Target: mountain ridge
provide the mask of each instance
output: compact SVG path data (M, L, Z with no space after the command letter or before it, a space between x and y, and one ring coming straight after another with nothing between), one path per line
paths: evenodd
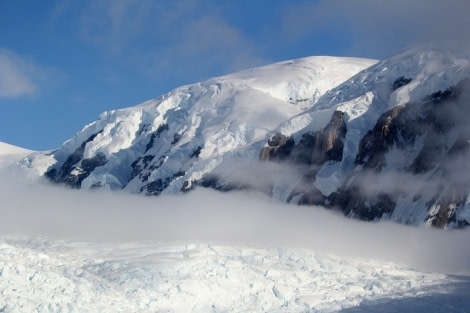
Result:
M122 189L129 192L151 195L187 191L198 185L224 190L237 189L253 189L262 191L281 201L300 204L320 204L342 212L348 216L368 220L389 219L408 224L429 224L440 228L464 226L470 222L469 180L461 175L454 175L456 166L464 167L470 133L464 125L467 117L467 80L470 76L470 56L468 52L457 53L438 48L420 47L409 49L381 61L354 58L314 57L282 62L211 79L198 83L180 87L167 94L134 107L106 112L59 148L49 153L32 154L21 163L55 182L77 188ZM430 177L434 182L433 191L421 192L419 187ZM408 189L395 187L393 183L404 184L402 180L409 183Z
M43 155L32 156L29 161L44 164L40 171L54 181L74 187L121 189L139 193L154 194L178 192L183 188L189 188L192 183L220 164L225 155L235 155L239 149L251 150L250 154L257 155L259 147L249 147L255 142L262 144L268 133L288 117L295 115L314 103L319 95L376 61L366 59L326 57L311 57L274 64L214 78L198 83L180 87L167 94L136 106L102 113L99 120L89 124L73 138L47 156Z

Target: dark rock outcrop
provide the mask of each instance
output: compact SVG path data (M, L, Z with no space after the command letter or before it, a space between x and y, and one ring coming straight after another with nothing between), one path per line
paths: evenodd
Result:
M412 80L411 78L407 78L403 76L402 76L395 80L392 86L392 90L395 90L404 86L410 83Z
M341 161L343 153L343 142L347 130L344 118L344 113L339 111L335 111L332 116L330 122L322 129L316 132L310 132L303 134L298 143L291 138L278 133L273 136L268 142L268 146L261 151L260 158L261 161L267 161L286 162L298 165L303 165L308 167L304 176L294 187L287 199L288 203L296 196L301 195L299 204L323 204L326 198L313 184L316 174L323 164L328 161Z
M346 125L344 119L344 113L339 111L335 111L329 123L319 131L313 133L309 132L304 134L297 144L292 138L277 132L268 142L268 146L262 149L259 159L262 161L288 161L294 163L300 163L308 165L322 165L326 160L339 161L342 159L343 145L343 140L346 133Z
M284 160L289 156L294 145L294 140L291 138L284 135L280 133L276 133L268 142L268 147L263 148L260 154L259 159L262 161L280 161Z
M434 226L441 228L456 222L455 215L457 210L465 204L470 188L470 176L466 174L456 181L454 172L470 168L461 168L464 163L457 165L457 160L468 160L470 146L468 141L470 137L466 124L470 113L470 108L463 93L467 91L468 82L464 81L456 87L436 92L418 102L395 107L381 116L372 130L361 140L355 166L361 166L362 170L351 173L347 181L339 191L330 197L329 203L346 214L367 220L371 220L392 214L399 199L412 197L415 204L425 193L433 195L425 204L428 213L427 222ZM394 177L402 180L373 185L370 178L376 176L383 182L389 174L381 172L387 165L386 155L393 148L407 153L416 146L418 138L422 138L422 146L408 167L391 169L395 172ZM392 184L408 186L413 184L420 185L420 191L416 193L414 188L409 189L392 186ZM424 175L430 176L431 180L426 182ZM375 173L372 175L364 175L367 171Z
M140 192L144 192L147 195L160 195L164 189L168 187L172 181L176 179L185 175L185 171L178 171L173 175L169 177L167 177L163 179L159 178L146 184L142 187L141 188Z
M78 188L81 186L81 182L93 172L97 167L105 165L107 162L106 156L102 153L98 152L94 157L83 159L86 144L94 140L94 138L100 133L96 133L91 136L78 147L74 152L69 155L65 161L59 168L53 167L48 170L45 175L47 177L52 181L59 183L61 183L73 188Z

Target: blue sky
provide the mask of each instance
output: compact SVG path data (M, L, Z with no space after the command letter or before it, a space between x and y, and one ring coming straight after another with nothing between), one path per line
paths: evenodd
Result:
M57 147L87 124L96 120L101 112L135 105L163 94L179 86L222 75L242 69L300 57L316 55L353 56L382 59L416 43L446 39L466 40L470 32L470 6L466 0L397 0L393 1L369 0L236 0L231 1L201 0L174 1L166 0L107 0L56 1L0 0L0 141L35 150L45 150Z

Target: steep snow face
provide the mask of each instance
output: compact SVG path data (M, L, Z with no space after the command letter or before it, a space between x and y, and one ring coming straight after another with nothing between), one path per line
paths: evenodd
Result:
M403 52L373 65L327 93L307 111L291 119L279 127L277 132L294 141L283 159L296 163L303 163L309 168L308 173L296 186L292 186L290 192L278 196L288 201L313 204L325 204L332 207L338 207L348 215L370 220L385 217L407 223L427 223L440 227L468 223L470 179L461 172L468 172L470 130L468 126L470 96L470 52L454 52L421 46ZM282 148L266 145L263 155L275 154Z
M91 188L124 189L131 192L150 194L171 193L191 188L192 184L221 164L225 157L241 155L256 160L267 134L282 122L315 104L320 96L376 61L367 59L322 57L310 57L297 60L283 62L212 79L199 83L178 88L160 98L143 103L137 106L103 113L98 120L88 125L73 138L47 156L42 153L34 154L25 159L23 163L57 182L76 187ZM39 170L36 163L44 165Z

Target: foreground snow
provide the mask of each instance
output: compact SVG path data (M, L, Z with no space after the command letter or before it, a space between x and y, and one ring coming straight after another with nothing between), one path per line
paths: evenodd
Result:
M0 294L0 311L5 312L325 312L350 311L391 312L401 308L410 311L435 312L469 312L470 282L469 278L424 272L389 263L353 258L341 258L316 253L312 250L275 247L231 246L215 244L195 244L148 242L117 244L99 244L3 237L0 242Z

